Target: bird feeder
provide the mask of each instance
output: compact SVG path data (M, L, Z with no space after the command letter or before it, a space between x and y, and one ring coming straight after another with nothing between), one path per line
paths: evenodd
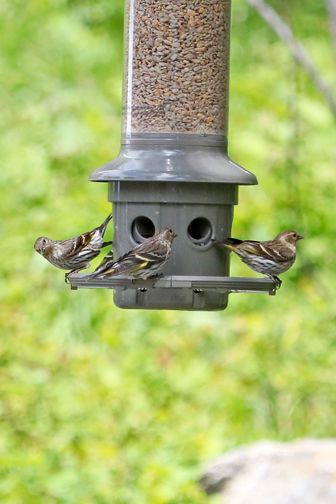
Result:
M93 172L91 181L108 183L109 200L113 203L115 256L119 257L164 227L171 228L179 235L173 244L171 257L163 269L161 279L135 280L118 277L91 280L79 275L71 277L72 287L110 288L115 290L114 300L117 306L124 308L207 310L225 309L229 292L276 292L272 280L260 278L229 278L229 253L225 248L214 245L214 239L219 241L231 235L234 205L238 204L238 186L258 184L255 176L229 158L227 152L230 26L230 0L177 0L126 0L125 21L125 66L123 100L123 123L121 151L117 158Z

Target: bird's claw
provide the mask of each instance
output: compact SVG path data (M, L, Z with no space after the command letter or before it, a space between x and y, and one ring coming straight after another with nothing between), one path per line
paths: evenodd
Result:
M275 276L274 278L276 285L276 290L279 290L282 284L282 282L279 277Z
M71 283L70 280L71 275L79 270L73 270L65 274L65 283L67 284Z
M147 278L150 279L157 280L163 277L164 276L163 273L158 273L153 275L152 275L149 277Z

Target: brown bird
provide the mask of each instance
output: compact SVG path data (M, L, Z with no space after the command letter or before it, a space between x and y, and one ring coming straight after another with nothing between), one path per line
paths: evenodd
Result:
M94 278L104 278L119 275L125 275L130 278L134 279L138 278L145 279L157 276L159 272L167 261L170 255L173 240L178 236L172 229L164 229L142 243L127 253L120 257L117 261L113 262L113 255L107 254L100 265L96 269L89 277Z
M242 240L232 238L228 238L219 243L237 254L241 259L245 263L253 270L259 273L266 275L276 282L277 288L281 287L282 281L276 276L286 271L294 264L296 257L296 249L297 241L304 238L295 231L288 230L279 234L272 240L266 241Z
M61 269L70 270L64 277L67 282L69 274L88 268L92 260L99 255L101 248L112 244L112 241L104 242L103 238L108 224L112 218L112 214L110 214L101 225L76 237L65 240L53 240L47 237L40 237L35 241L34 248L39 253L53 265Z

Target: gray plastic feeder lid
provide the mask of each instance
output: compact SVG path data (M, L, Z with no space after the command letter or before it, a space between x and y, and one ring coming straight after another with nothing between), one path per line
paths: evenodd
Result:
M122 144L121 151L118 157L109 163L99 168L92 173L90 179L97 182L132 181L188 182L221 183L243 185L254 185L258 183L255 175L245 169L230 159L227 154L227 142L224 136L206 135L193 135L189 134L167 135L162 134L144 135L133 135L133 136Z

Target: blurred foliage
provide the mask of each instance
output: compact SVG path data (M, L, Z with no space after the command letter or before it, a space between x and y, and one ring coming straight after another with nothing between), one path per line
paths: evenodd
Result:
M283 276L283 287L275 298L262 295L234 295L224 313L150 312L124 311L114 308L111 291L69 291L61 274L33 251L33 242L40 233L64 239L97 224L109 211L105 186L86 182L91 171L116 155L119 147L121 101L123 0L32 0L3 0L0 5L1 88L2 96L0 120L1 198L0 357L0 501L10 504L94 504L200 504L208 501L195 483L204 463L226 449L261 438L288 439L301 436L336 436L336 374L335 287L336 280L334 203L335 127L325 103L302 70L293 63L287 51L268 26L241 0L233 2L233 20L230 111L230 152L233 158L257 174L260 186L240 189L240 204L236 209L233 235L265 240L285 228L295 228L305 235L295 267ZM323 2L273 0L272 4L287 19L331 85L335 85L335 68ZM233 256L232 274L252 274Z

